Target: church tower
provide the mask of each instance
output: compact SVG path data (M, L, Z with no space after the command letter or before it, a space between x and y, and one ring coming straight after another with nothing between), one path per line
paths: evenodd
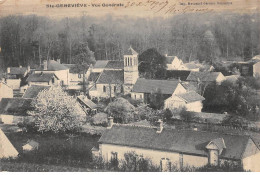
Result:
M130 45L130 47L124 54L124 93L127 94L132 90L133 86L136 82L139 76L138 69L138 54Z

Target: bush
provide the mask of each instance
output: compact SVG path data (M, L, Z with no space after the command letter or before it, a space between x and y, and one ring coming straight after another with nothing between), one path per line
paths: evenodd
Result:
M209 164L202 167L196 169L195 171L200 172L243 172L245 171L241 165L242 164L229 162L227 161L225 161L219 165L216 166L212 165Z

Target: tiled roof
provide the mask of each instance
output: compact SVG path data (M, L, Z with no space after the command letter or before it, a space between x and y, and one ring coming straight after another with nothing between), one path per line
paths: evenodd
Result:
M83 72L81 67L78 66L80 65L72 64L61 64L67 67L68 69L69 67L69 73L76 74L82 74ZM85 72L87 72L88 68L87 69L86 67Z
M30 86L29 86L23 96L23 98L36 98L39 93L40 92L46 89L48 90L50 87L51 86L34 85Z
M220 72L190 72L189 76L187 77L187 81L198 81L199 78L200 80L201 81L211 82L216 81L217 77L221 74L223 73Z
M236 135L232 135L220 133L206 132L201 131L183 130L168 129L164 128L161 133L156 133L157 128L136 126L124 125L119 125L115 124L112 128L103 133L98 143L112 144L133 147L137 147L146 149L159 150L184 153L189 154L194 154L204 156L208 156L206 145L211 141L218 138L223 138L226 148L220 156L220 158L233 159L241 160L246 146L250 139L249 136Z
M157 80L147 79L139 78L136 82L133 88L133 92L146 93L156 92L156 91L160 90L162 94L169 94L169 95L173 94L173 93L177 87L179 83L178 81L164 80Z
M78 99L79 100L91 109L93 109L97 108L97 105L89 99L87 97L83 96L79 96L77 97Z
M23 67L19 68L21 67L10 67L10 73L8 74L13 75L24 75L26 73L27 69L28 68Z
M97 72L91 72L88 78L88 81L91 81L96 82L96 81L99 77L101 73Z
M69 68L61 64L54 60L51 60L47 61L47 70L50 71L54 71L65 70L69 69ZM42 64L38 69L35 70L44 70L44 68Z
M197 64L193 63L185 63L184 66L189 69L195 69L200 68Z
M196 82L180 82L183 87L188 91L193 91L197 92L198 88L198 86Z
M131 47L128 49L127 50L124 54L125 55L138 55L138 53Z
M96 68L105 68L108 63L108 60L97 60L93 68L95 69Z
M187 70L167 70L166 74L166 78L169 79L173 79L171 78L179 79L180 77L180 80L185 81L186 81L186 80L189 75L191 71Z
M187 102L188 103L194 102L197 101L201 101L205 100L205 98L197 93L193 91L190 91L190 92L179 94L176 95L181 98Z
M32 74L27 78L27 82L49 82L54 76L58 79L56 75L53 73L38 73L36 74Z
M123 84L124 82L124 71L122 70L104 70L101 74L97 81L97 84Z
M107 65L104 67L107 69L113 68L114 69L124 69L124 61L117 61L112 60L108 61Z
M0 114L6 114L23 115L27 115L27 111L32 109L31 103L32 99L16 98L3 98L0 103Z

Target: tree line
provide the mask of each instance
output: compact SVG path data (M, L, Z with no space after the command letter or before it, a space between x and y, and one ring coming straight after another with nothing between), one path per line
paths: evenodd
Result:
M80 17L57 19L33 15L23 16L9 16L0 18L0 38L1 52L0 63L4 69L9 66L17 66L38 65L45 59L60 59L64 63L75 63L79 62L79 57L82 53L82 46L87 46L94 54L96 60L118 60L122 59L124 51L131 45L139 54L150 48L154 48L162 54L175 55L186 61L196 60L210 62L218 59L223 60L239 60L248 59L255 55L259 54L260 47L259 38L259 18L258 14L243 14L223 13L201 14L182 14L167 18L142 18L120 17L107 16L103 18L92 17L84 15Z

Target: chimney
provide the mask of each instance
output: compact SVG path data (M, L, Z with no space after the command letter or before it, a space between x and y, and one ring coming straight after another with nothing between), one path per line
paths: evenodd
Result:
M10 73L10 67L7 68L7 73Z
M19 68L22 68L21 64L20 66L19 64Z
M44 70L47 70L47 60L44 60L43 62Z
M165 57L169 56L167 55L169 54L165 54Z
M27 69L28 74L30 71L30 66L28 64Z
M178 78L178 82L181 82L181 80L179 76Z
M157 133L161 133L163 129L163 121L160 119L158 120L159 126L156 132Z
M112 128L113 124L114 124L113 119L114 118L110 116L109 118L108 116L108 128L107 126L108 129Z
M57 58L57 62L60 63L61 63L59 58L58 60Z

